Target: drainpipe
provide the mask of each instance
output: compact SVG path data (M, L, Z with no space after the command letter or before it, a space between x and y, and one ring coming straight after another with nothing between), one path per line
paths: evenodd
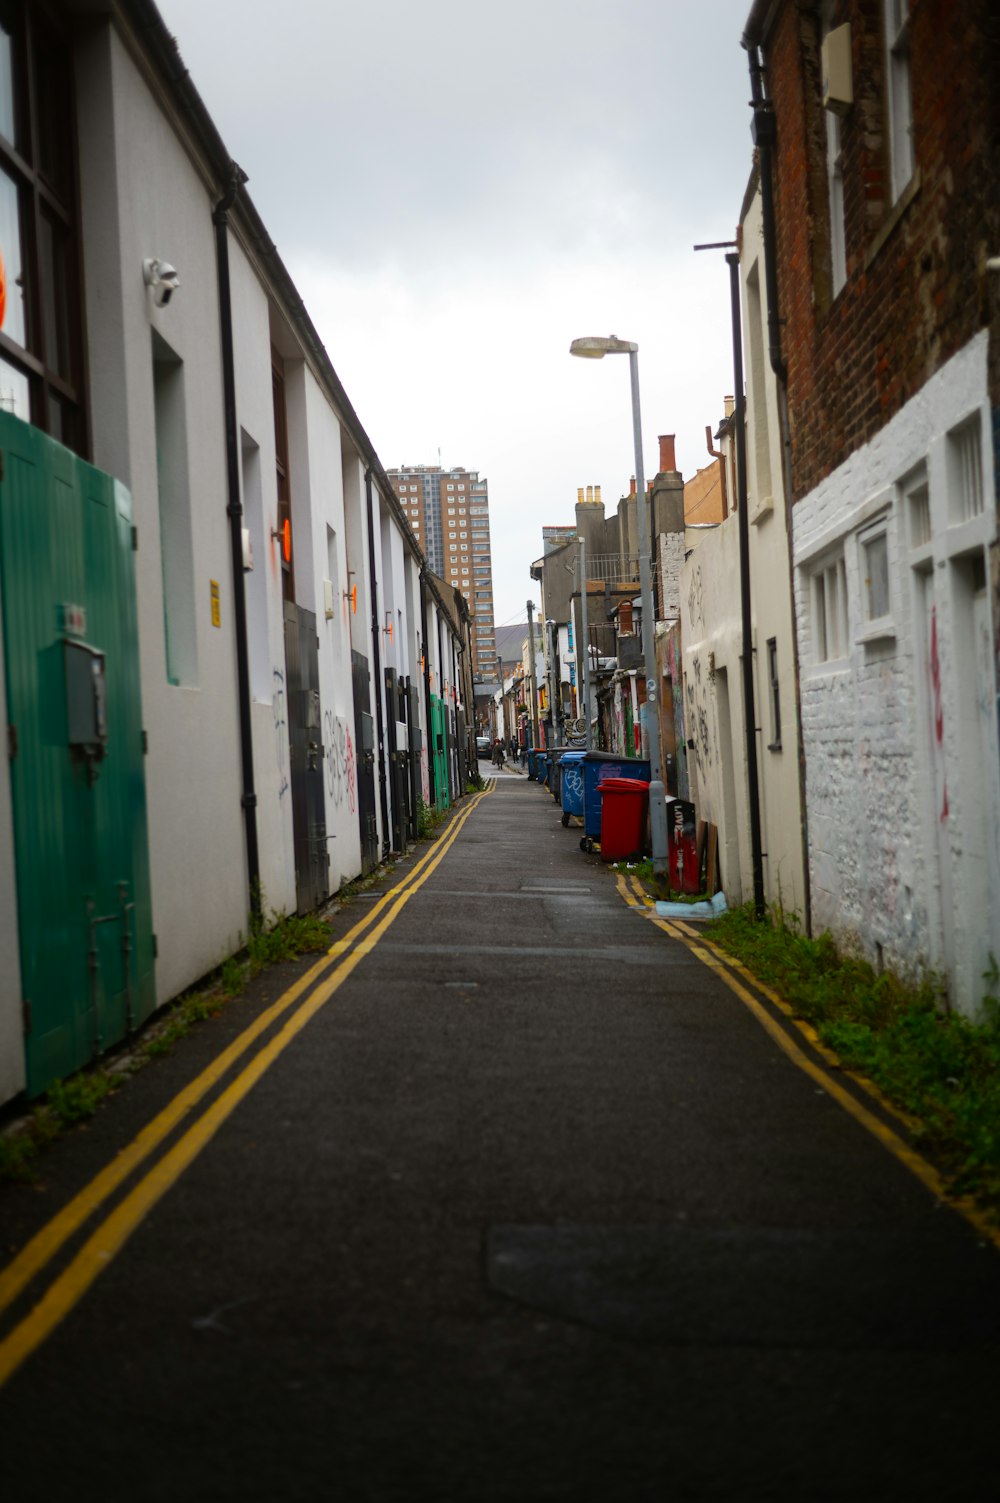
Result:
M250 914L254 923L261 919L260 869L256 817L257 798L255 794L245 586L242 531L243 512L240 487L240 466L236 403L232 308L228 242L228 215L247 176L236 163L232 162L226 191L212 212L215 229L224 397L228 505L233 583L234 626L236 638L242 786L241 804L244 812Z
M792 458L787 389L788 372L782 349L778 297L776 232L774 211L773 152L776 139L776 121L770 101L765 98L760 50L760 6L756 4L742 42L748 54L753 114L751 135L757 148L760 172L765 281L768 315L769 360L777 381L778 410L781 432L787 537L791 545L793 496ZM802 819L803 915L806 933L811 935L811 898L806 791L806 770L801 721L800 668L798 637L793 621L792 640L799 790ZM790 545L788 554L791 598L794 602L794 572Z
M425 572L422 568L419 578L423 649L423 679L425 706L427 766L428 770L428 797L429 807L433 808L436 804L435 773L430 678L430 658L427 619L427 589Z
M534 603L529 599L526 606L528 615L529 633L529 667L531 694L532 745L534 750L538 750L539 740L538 694L537 685L535 635L534 622Z
M389 823L386 778L384 736L383 692L380 643L380 626L377 589L376 554L373 520L373 499L372 472L370 466L365 473L366 502L368 527L370 592L371 596L371 629L375 691L379 778L380 811L382 822L382 858L387 857L390 847Z
M727 519L729 514L726 467L724 463L720 465L720 478L723 519ZM713 446L712 425L706 425L705 429L707 452L711 457L722 460L724 457L721 451L716 451Z
M739 264L739 252L730 252L725 256L730 269L732 331L736 403L734 412L737 462L738 519L742 618L742 670L750 832L755 914L758 920L764 917L765 909L761 838L756 716L754 684L750 582L748 505L746 475L745 428L745 404L742 365Z

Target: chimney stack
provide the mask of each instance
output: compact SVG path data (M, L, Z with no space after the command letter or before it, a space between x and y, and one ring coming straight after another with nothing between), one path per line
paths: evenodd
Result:
M667 473L676 471L675 444L675 434L659 435L660 456L659 463L660 472Z
M636 477L633 475L630 480L630 497L636 497Z

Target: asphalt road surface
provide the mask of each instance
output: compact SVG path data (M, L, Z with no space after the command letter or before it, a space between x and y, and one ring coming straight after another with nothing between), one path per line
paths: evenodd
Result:
M11 1261L0 1282L0 1495L6 1500L358 1500L995 1499L1000 1491L1000 1252L929 1189L775 1039L712 965L641 916L535 783L510 773L393 873L395 900L368 893L337 916L335 954L278 971L130 1083L90 1124L49 1151L40 1186L0 1190L0 1246Z

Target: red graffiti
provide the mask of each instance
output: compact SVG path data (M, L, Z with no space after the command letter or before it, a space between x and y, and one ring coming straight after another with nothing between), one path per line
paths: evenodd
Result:
M933 716L935 740L939 753L943 752L943 740L944 720L943 711L941 673L936 621L936 604L931 611L930 659L930 668L933 699ZM949 812L946 776L943 781L942 806L940 816L941 821L946 820Z

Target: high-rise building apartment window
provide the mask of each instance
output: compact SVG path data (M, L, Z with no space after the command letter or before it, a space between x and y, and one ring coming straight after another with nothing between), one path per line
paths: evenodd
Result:
M76 226L76 177L72 64L69 43L38 7L7 2L0 5L0 246L5 302L0 312L0 404L79 452L86 453L79 267Z

